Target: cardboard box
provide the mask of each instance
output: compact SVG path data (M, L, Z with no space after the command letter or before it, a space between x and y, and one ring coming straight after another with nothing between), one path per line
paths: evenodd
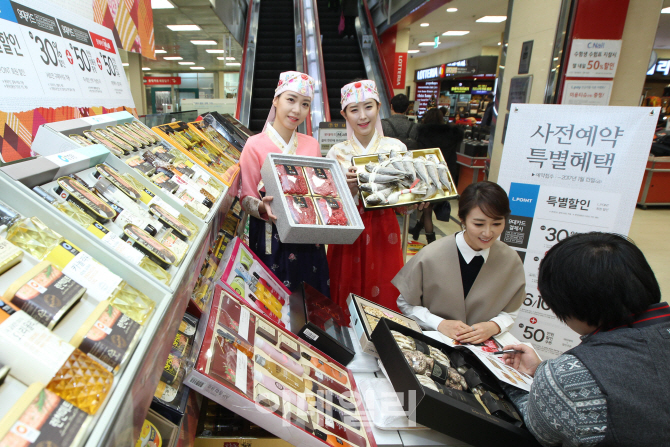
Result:
M399 398L408 417L418 423L477 447L488 447L494 445L526 447L536 447L540 445L529 431L489 414L477 400L472 393L454 390L448 395L421 386L414 372L410 367L390 330L399 332L449 353L456 349L392 321L382 318L372 333L372 339L395 391L401 394ZM473 355L472 365L479 374L487 368Z
M342 364L346 365L353 359L355 352L348 328L351 320L338 305L308 284L303 282L300 289L292 294L289 299L290 305L291 331L295 334Z
M365 199L370 193L359 190L359 195L365 209L380 209L393 207L404 206L426 202L438 202L446 200L457 199L459 196L454 182L448 169L447 174L451 191L439 189L435 195L425 201L422 195L408 193L400 195L398 202L394 204L384 203L377 205L369 205ZM439 148L432 148L430 149L419 149L410 151L414 158L423 157L429 158L446 166L446 163ZM378 154L371 155L352 156L352 161L359 174L367 172L365 165L370 162L377 165L379 158ZM406 151L398 151L399 156L408 152ZM359 186L362 183L359 177ZM406 186L402 186L401 189L406 189ZM394 187L395 191L399 187Z
M352 326L357 337L364 352L373 356L379 357L371 336L379 317L384 318L393 318L404 323L408 327L420 333L422 332L420 326L412 319L359 296L351 293L347 299L348 309L351 316ZM378 316L372 315L373 312ZM366 314L366 307L368 311Z
M318 157L295 156L271 153L267 157L261 169L261 174L266 190L266 195L273 196L272 209L277 218L276 224L280 240L285 243L344 244L352 244L364 229L361 218L346 183L346 179L337 160ZM337 200L341 203L348 221L347 226L321 224L320 214L316 200L325 198L314 192L308 185L308 193L300 196L288 196L284 194L275 165L295 166L301 176L302 167L329 169L338 194ZM303 197L307 201L312 203L319 224L296 224L289 209L291 197Z
M361 447L377 447L351 372L291 333L258 314L254 328L249 321L249 332L256 335L253 344L234 333L225 326L227 320L223 315L223 301L230 298L222 288L217 286L207 320L205 335L195 368L187 374L184 383L210 399L293 445L302 446L337 445L347 443ZM280 353L282 341L298 346L299 356L291 358ZM278 342L260 335L258 328L276 332ZM338 426L347 426L346 436L333 434ZM298 376L297 365L302 368L303 375Z
M292 447L293 445L286 441L275 437L269 438L254 438L242 437L238 438L224 437L196 437L194 447Z
M162 437L162 447L175 447L178 440L179 434L179 427L151 409L147 414L146 419L154 425Z

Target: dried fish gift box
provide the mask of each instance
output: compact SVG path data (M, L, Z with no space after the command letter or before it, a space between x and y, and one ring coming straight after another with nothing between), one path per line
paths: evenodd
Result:
M458 197L456 187L441 152L438 148L399 152L393 151L373 155L353 156L352 161L357 168L360 195L364 205L365 209L374 209L409 205L427 201L434 202L441 201Z
M268 155L261 169L261 173L267 196L273 196L271 204L273 214L278 217L276 224L280 240L285 243L342 244L351 244L356 240L364 228L361 218L347 184L346 179L337 161L325 158L278 154L273 153Z

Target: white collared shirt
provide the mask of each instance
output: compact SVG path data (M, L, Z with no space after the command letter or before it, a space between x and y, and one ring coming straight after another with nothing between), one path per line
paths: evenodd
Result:
M402 313L414 319L424 330L437 330L438 326L444 319L430 312L428 308L421 306L414 306L409 304L401 294L397 300L397 305ZM490 252L490 248L477 251L471 248L464 239L463 232L459 232L455 237L458 250L468 264L473 260L475 256L482 256L486 262ZM518 315L518 310L514 312L508 312L502 311L495 317L490 320L498 325L501 329L500 333L508 331L513 324Z

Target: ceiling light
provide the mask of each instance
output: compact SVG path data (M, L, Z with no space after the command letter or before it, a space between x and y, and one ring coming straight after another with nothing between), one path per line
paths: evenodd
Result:
M235 61L235 57L217 57L218 60L222 60Z
M188 68L191 68L189 69L196 70L203 70L206 68L199 66L193 66Z
M434 46L435 44L434 40L429 42L422 42L417 45L419 46ZM438 42L438 46L440 43L441 42Z
M143 72L144 71L148 71L152 69L149 67L142 67Z
M444 36L462 36L467 34L471 31L448 31L441 34Z
M423 27L428 27L429 25L429 23L421 23L420 26Z
M206 49L205 51L208 53L225 53L225 50L221 49Z
M406 52L411 54L415 53L419 53L421 51L419 50L409 50Z
M485 16L476 20L476 22L485 23L499 23L505 21L507 18L507 16Z
M124 62L123 61L122 66L126 67L129 66L129 63Z
M177 56L167 56L162 58L165 60L168 60L172 61L172 60L176 61L183 60L183 57Z
M500 46L501 44L501 42L498 42L497 45Z
M201 29L198 25L192 24L188 25L166 25L170 30L175 31L200 31Z
M178 62L179 65L195 65L195 62Z
M175 7L172 3L167 0L151 0L151 8L154 9L171 9Z
M455 12L459 10L456 8L447 8L446 11L449 12Z
M226 64L228 66L239 66L242 64L238 62L231 62Z
M154 51L156 52L154 53L159 54L164 54L168 52L166 50L158 49Z
M226 60L234 61L235 59L235 57L226 57Z
M191 43L195 45L218 45L218 42L213 40L191 40Z
M670 14L670 7L665 7L667 8L663 8L661 11L662 14Z

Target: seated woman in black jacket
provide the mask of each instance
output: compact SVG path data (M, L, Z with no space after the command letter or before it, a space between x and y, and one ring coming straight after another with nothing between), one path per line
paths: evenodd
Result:
M463 131L460 127L444 123L444 117L441 111L435 107L426 111L423 116L421 124L413 127L410 133L410 138L415 140L419 149L434 148L440 148L443 156L447 164L452 177L455 183L458 184L458 169L456 161L456 153L463 138ZM417 224L410 231L414 240L417 240L422 229L425 229L427 242L430 243L435 241L435 236L432 219L433 208L430 206L423 209L423 213L419 215Z

